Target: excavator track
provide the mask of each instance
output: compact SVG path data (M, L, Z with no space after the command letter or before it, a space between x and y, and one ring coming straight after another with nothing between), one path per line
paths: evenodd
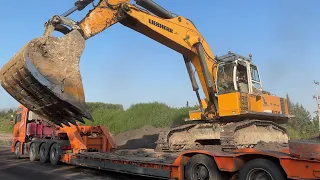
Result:
M182 149L184 148L184 144L175 144L175 145L170 147L169 142L170 141L168 141L171 135L178 132L186 131L196 126L196 124L186 124L166 131L162 131L159 135L158 141L155 143L157 143L157 147L156 149L163 152L178 152Z
M224 126L223 131L221 134L220 138L221 146L222 150L227 151L229 151L237 149L242 147L243 148L247 148L254 147L255 143L251 144L237 144L237 142L235 142L235 136L236 132L242 129L252 126L257 126L268 127L272 126L275 130L282 132L283 134L287 134L287 130L274 122L269 121L257 120L246 120L246 121L234 123L235 124L231 124Z
M197 146L197 141L209 140L219 140L220 142L219 146L220 146L222 151L231 151L236 149L247 148L252 148L261 141L269 141L276 142L280 144L286 144L289 139L287 135L286 129L275 123L270 121L260 120L246 120L241 122L221 123L211 123L189 124L183 125L163 132L159 134L159 138L157 142L157 150L164 152L179 152L184 150L191 149ZM179 142L176 138L179 137Z

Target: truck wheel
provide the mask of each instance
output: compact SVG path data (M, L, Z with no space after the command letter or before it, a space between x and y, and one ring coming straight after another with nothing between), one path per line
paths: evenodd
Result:
M191 158L188 162L185 169L185 178L188 180L223 180L223 179L222 175L217 166L214 159L206 155L199 154L191 157Z
M50 161L52 165L56 165L58 164L60 159L60 155L58 149L58 143L57 145L56 143L52 145L50 151Z
M39 153L40 157L40 163L45 163L49 161L49 154L46 150L46 143L42 143L40 147Z
M15 145L14 152L15 158L19 159L20 157L20 142L17 142Z
M36 143L32 143L30 146L29 155L30 161L38 161L39 159L39 154L37 149L36 148Z
M246 163L239 172L239 179L244 180L257 180L261 179L268 180L285 180L285 174L282 169L282 168L278 166L278 165L271 161L266 159L255 159Z

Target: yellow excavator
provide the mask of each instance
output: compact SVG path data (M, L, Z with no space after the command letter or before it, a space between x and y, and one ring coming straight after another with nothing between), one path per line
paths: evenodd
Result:
M1 84L6 91L18 101L32 111L45 117L60 126L72 124L76 124L76 121L84 122L83 118L93 119L85 104L85 96L79 66L80 57L85 47L85 41L98 34L115 24L119 23L148 37L182 54L192 86L200 105L199 110L189 112L189 119L186 124L161 133L158 140L158 149L164 151L179 151L201 145L220 145L222 149L229 150L244 147L253 147L260 141L270 142L287 143L289 138L286 131L280 124L287 123L290 118L287 99L275 96L263 90L258 67L252 63L252 55L246 57L230 52L218 57L214 55L205 39L198 30L192 21L182 16L171 13L151 0L135 0L136 4L130 3L130 0L100 0L96 5L93 0L80 0L75 3L75 6L63 14L53 16L45 24L45 30L42 36L31 40L6 64L2 67L0 75ZM67 17L78 10L82 10L90 4L94 6L79 23ZM201 99L195 74L198 76L205 98ZM63 33L63 37L56 37L52 35L54 31ZM106 53L107 49L100 50Z

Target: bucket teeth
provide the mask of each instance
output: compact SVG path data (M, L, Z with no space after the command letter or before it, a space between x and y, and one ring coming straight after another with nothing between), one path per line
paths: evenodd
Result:
M75 118L82 123L85 124L85 121L80 117Z
M69 123L71 121L66 120L62 120L62 124L67 125L65 126L71 127Z
M69 122L75 126L78 126L75 119L70 119Z
M93 118L90 113L86 113L84 116L85 118L91 121L93 121Z
M8 63L4 65L0 71L0 82L3 88L14 98L23 105L37 114L41 115L58 125L63 124L70 127L69 123L76 124L75 119L83 123L82 117L91 120L93 119L85 104L85 97L79 67L79 63L81 55L84 49L84 44L85 40L77 30L74 30L61 38L53 37L42 37L33 39L20 49L18 53L10 59Z

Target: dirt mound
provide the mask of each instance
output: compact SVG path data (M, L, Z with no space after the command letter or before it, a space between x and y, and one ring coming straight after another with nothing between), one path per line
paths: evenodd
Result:
M118 134L114 137L117 144L119 148L129 149L142 148L150 148L154 149L156 146L156 141L158 140L159 134L162 130L161 128L156 128L150 125L147 125L139 129L131 130Z
M254 148L260 150L275 151L280 151L289 147L288 144L284 144L275 142L270 142L266 143L266 142L261 141L259 142L258 142L257 146L256 144Z
M320 135L316 135L314 137L313 135L310 139L309 137L309 140L320 140Z

